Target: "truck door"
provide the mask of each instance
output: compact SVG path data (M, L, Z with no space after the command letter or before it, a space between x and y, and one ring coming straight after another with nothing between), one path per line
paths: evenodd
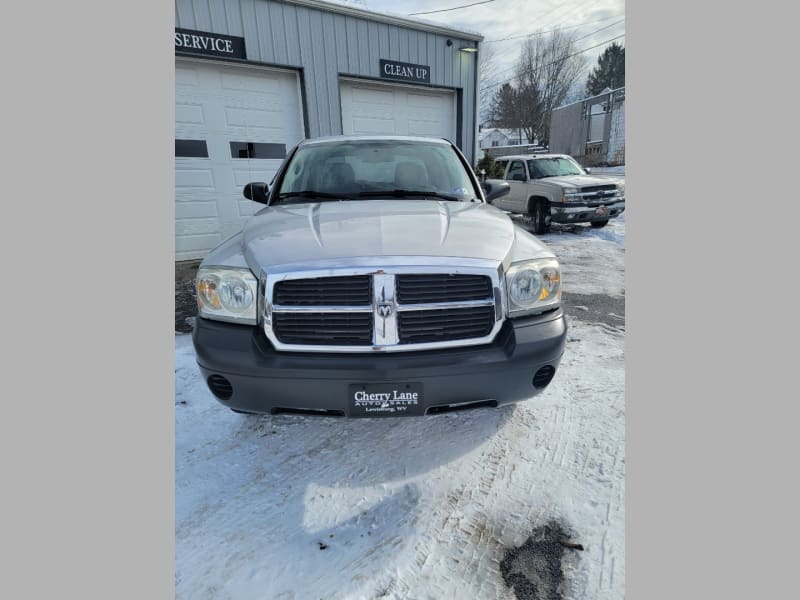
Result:
M506 178L510 185L510 193L505 196L506 204L503 208L514 212L525 212L528 188L528 175L523 161L519 160L513 160L509 166Z

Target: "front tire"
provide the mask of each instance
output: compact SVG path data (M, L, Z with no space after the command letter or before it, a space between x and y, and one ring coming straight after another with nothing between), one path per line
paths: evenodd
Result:
M549 228L550 222L550 215L549 208L544 200L535 200L530 214L532 221L533 229L535 234L545 234Z
M598 221L593 221L590 223L592 228L601 228L607 225L609 221L607 218L606 220Z

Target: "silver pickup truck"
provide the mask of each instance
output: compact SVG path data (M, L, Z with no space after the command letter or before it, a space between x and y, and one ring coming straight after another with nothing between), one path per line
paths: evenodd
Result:
M485 191L460 151L446 140L392 136L339 136L304 141L290 152L271 183L251 183L244 187L244 197L266 205L237 233L206 256L197 273L198 316L193 334L198 365L211 392L224 405L240 413L295 413L369 417L421 415L522 401L538 394L552 381L565 347L566 326L561 306L560 266L552 252L500 210L487 204ZM499 181L488 195L497 197L509 188Z
M592 227L604 227L610 220L623 212L625 208L625 195L624 184L607 177L591 176L589 169L584 169L571 156L558 154L536 154L534 155L504 156L496 161L503 168L504 178L510 185L510 193L492 202L494 206L509 212L529 216L536 234L545 233L552 222L563 223L590 223Z

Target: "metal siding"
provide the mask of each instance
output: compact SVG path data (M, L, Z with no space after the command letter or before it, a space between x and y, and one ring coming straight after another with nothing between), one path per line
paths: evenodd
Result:
M462 45L473 45L469 40L337 13L334 5L329 11L272 0L176 0L176 27L195 29L244 37L249 61L301 68L306 95L308 132L313 136L341 133L341 110L339 94L339 73L376 79L380 77L379 62L381 58L427 65L431 68L431 86L462 88L462 151L474 163L475 130L475 75L473 63L477 55L460 53L457 49ZM452 39L452 46L446 46L447 39Z
M209 9L211 21L211 31L219 32L220 31L228 31L229 29L225 12L224 0L208 0Z
M202 31L213 31L212 25L211 14L208 0L194 0L192 1L195 20L197 24L196 29Z

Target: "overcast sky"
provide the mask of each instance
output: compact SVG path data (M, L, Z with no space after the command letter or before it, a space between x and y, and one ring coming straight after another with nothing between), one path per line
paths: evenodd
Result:
M625 33L625 0L492 0L486 3L450 11L414 16L456 28L463 28L483 34L485 45L494 47L498 82L510 78L522 43L526 34L561 28L581 39L575 43L580 50L600 44ZM471 4L479 0L348 0L354 4L359 4L368 9L402 15L406 15ZM584 83L589 71L597 64L597 58L611 42L583 53L586 60L586 72L582 78ZM510 36L517 39L493 42ZM625 37L615 40L624 45Z

